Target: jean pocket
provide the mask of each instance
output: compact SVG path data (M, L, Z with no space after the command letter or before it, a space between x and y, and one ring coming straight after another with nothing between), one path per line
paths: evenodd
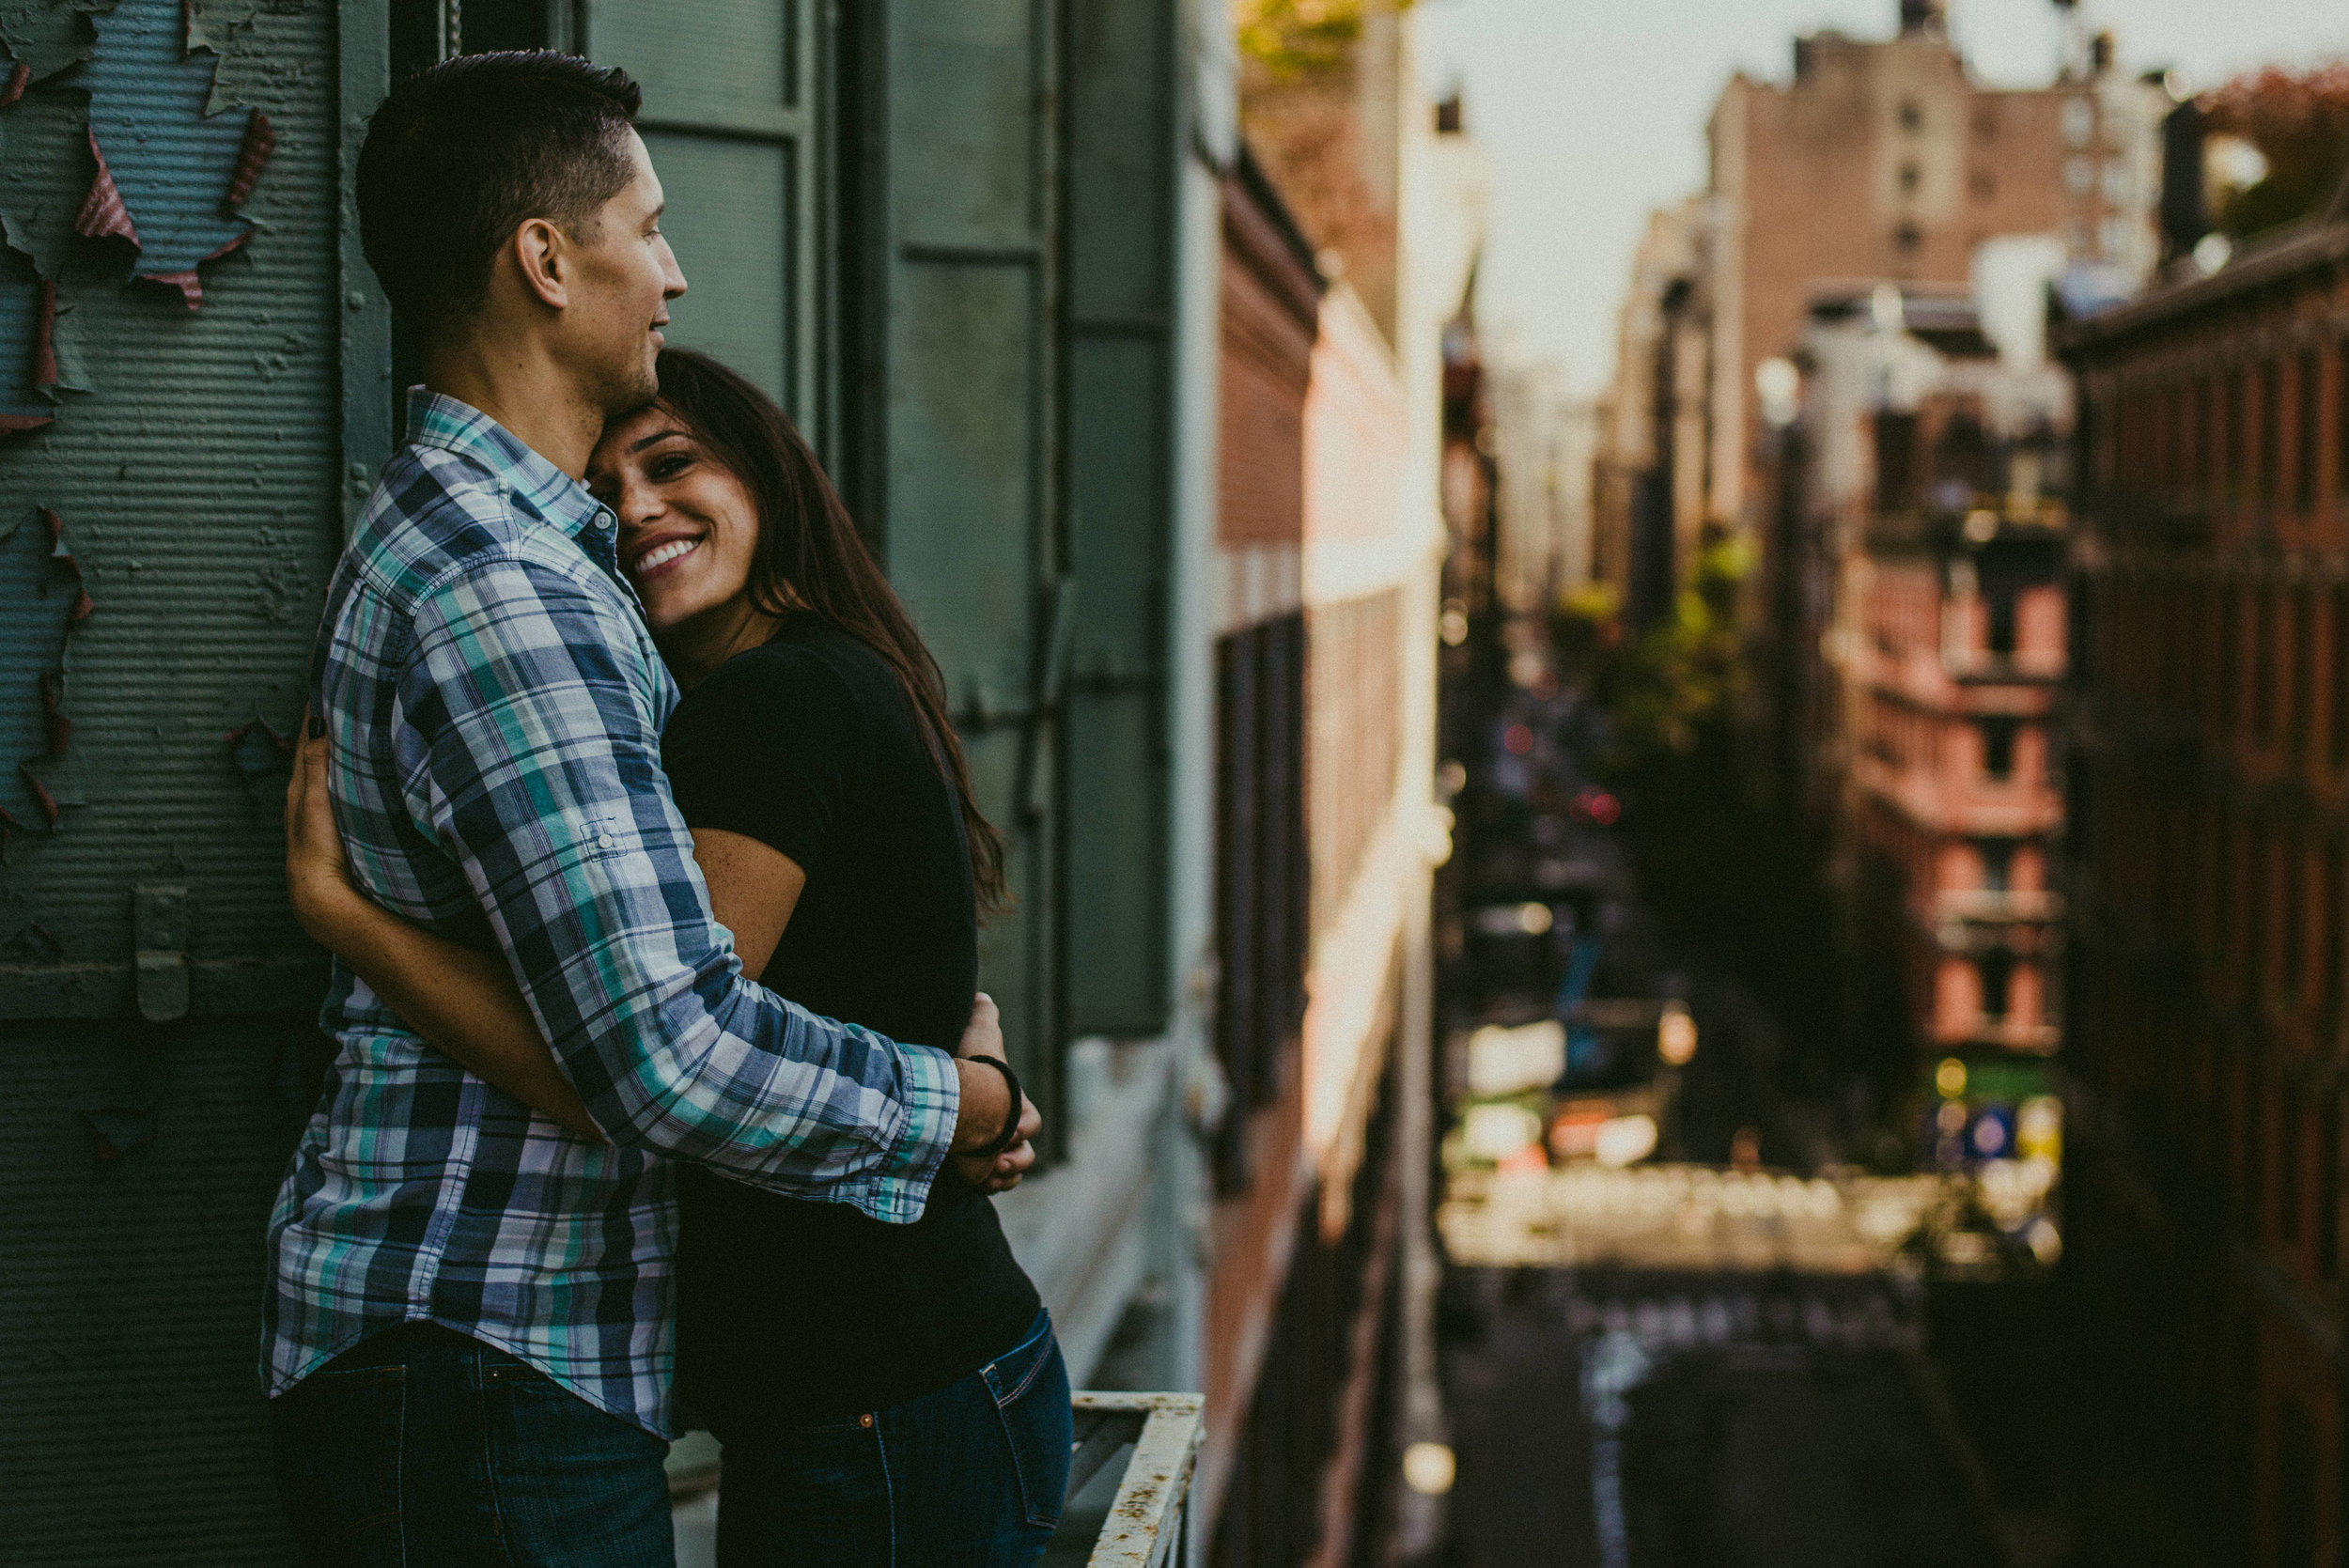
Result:
M1035 1328L1020 1345L983 1368L981 1375L991 1395L1019 1476L1025 1516L1031 1525L1048 1528L1057 1525L1063 1506L1070 1465L1073 1426L1069 1385L1065 1363L1048 1317L1040 1312Z
M395 1364L314 1373L272 1406L281 1500L309 1558L363 1568L399 1568L404 1561L402 1471L407 1367Z

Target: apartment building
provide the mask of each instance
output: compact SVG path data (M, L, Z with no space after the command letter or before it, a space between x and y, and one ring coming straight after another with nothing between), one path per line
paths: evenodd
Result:
M1599 460L1595 524L1602 572L1646 620L1665 613L1706 528L1743 531L1757 548L1745 610L1764 672L1753 722L1771 725L1784 660L1801 657L1775 621L1799 593L1789 578L1803 544L1784 537L1781 441L1797 386L1796 364L1821 292L1865 292L1879 281L1923 292L1965 293L1978 282L1984 245L2027 235L2046 241L2056 272L2071 268L2100 296L2120 297L2144 282L2157 260L2162 120L2173 104L2163 87L2116 71L2109 39L2072 35L2045 88L1998 89L1978 82L1949 37L1941 0L1900 0L1893 36L1865 39L1829 29L1795 39L1790 76L1773 81L1736 73L1723 88L1707 124L1710 174L1705 192L1657 211L1634 263Z
M2174 1481L2180 1517L2216 1560L2278 1565L2333 1561L2344 1543L2341 1286L2344 953L2349 953L2349 198L2321 215L2245 245L2216 273L2171 284L2073 330L2064 355L2081 381L2086 472L2075 537L2070 851L2071 1256L2110 1323L2122 1386L2143 1404L2126 1421Z
M2007 358L1983 334L1970 299L1882 285L1862 294L1827 292L1813 305L1802 409L1791 445L1807 535L1827 542L1808 567L1826 590L1811 600L1831 608L1816 637L1834 669L1809 688L1807 771L1833 791L1834 877L1851 911L1856 972L1897 978L1897 1017L1870 1016L1861 1027L1904 1041L1928 1060L2050 1056L2061 1042L2055 961L2060 904L2050 876L2063 814L2053 719L2067 650L2062 565L2072 385L2062 369Z

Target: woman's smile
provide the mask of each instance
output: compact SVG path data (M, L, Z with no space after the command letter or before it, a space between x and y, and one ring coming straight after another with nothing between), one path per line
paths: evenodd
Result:
M702 544L704 536L693 535L672 536L654 541L649 548L640 551L630 563L628 568L630 575L640 582L670 567L696 550Z

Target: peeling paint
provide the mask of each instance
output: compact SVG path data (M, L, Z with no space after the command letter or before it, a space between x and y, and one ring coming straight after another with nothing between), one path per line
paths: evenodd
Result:
M0 958L21 963L54 964L64 956L64 944L54 933L39 922L27 922L17 929L6 943L0 943Z
M28 81L38 82L88 57L96 46L96 34L88 13L102 8L108 0L0 0L0 43L13 61L24 68Z
M242 779L249 805L265 814L283 809L295 743L289 735L283 735L259 717L227 732L225 737L236 768Z
M0 433L20 432L44 427L54 420L54 411L42 390L55 387L58 378L54 333L56 309L55 286L36 276L28 261L11 250L0 250Z
M0 112L0 227L8 245L29 257L41 278L63 279L77 257L103 261L75 232L74 224L94 175L88 138L86 95L64 85L35 83L18 102Z
M41 508L38 529L23 516L0 533L0 853L5 851L10 832L36 827L54 831L66 806L83 804L85 798L73 767L71 722L63 706L64 646L66 640L95 610L74 556L64 549L62 520L54 509Z
M78 1112L92 1140L96 1157L101 1165L115 1165L128 1154L153 1142L156 1132L156 1117L152 1108L108 1106Z
M122 0L98 21L96 49L64 84L88 92L87 136L97 171L74 226L83 236L126 240L139 253L132 275L177 288L190 310L201 306L203 293L197 268L245 244L255 226L234 210L249 195L275 144L274 130L257 108L239 115L210 112L219 56L178 0ZM200 53L189 49L192 36L204 39Z

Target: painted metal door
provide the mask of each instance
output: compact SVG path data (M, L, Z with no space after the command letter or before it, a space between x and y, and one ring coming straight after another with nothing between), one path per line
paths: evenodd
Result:
M571 43L598 62L625 68L643 87L641 131L668 199L662 224L688 280L688 293L674 304L670 342L714 354L776 396L821 451L830 444L820 302L825 291L826 109L830 42L820 6L810 0L586 0L570 16Z
M667 228L691 287L676 307L672 340L715 352L779 396L829 459L941 662L988 815L1005 832L1016 905L982 933L982 982L1003 1008L1011 1055L1044 1100L1051 1095L1066 1023L1061 970L1062 679L1077 600L1065 582L1061 504L1056 6L1038 0L826 7L812 0L586 0L569 41L641 80L646 140L668 194Z
M1060 395L1056 9L1047 0L890 3L863 77L878 100L864 123L879 156L865 159L869 208L881 228L871 250L885 295L867 307L866 341L883 374L866 386L880 440L868 511L878 499L890 573L940 660L987 815L1005 834L1015 907L982 930L982 983L1001 1005L1013 1061L1050 1110L1064 1023L1060 924L1061 721L1068 636L1078 601L1063 579Z

